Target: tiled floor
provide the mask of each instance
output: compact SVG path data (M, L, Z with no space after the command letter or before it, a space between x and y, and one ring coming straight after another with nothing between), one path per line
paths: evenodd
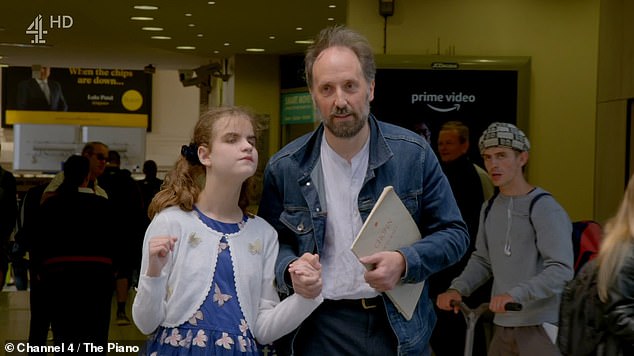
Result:
M8 353L6 347L9 342L26 342L28 338L29 322L30 317L29 302L29 291L16 291L10 287L6 287L0 294L0 348L4 351L6 355L21 355L17 352ZM111 346L140 345L146 337L139 332L134 323L126 326L119 326L115 323L116 305L113 297L112 315L109 336L109 342ZM127 316L131 317L130 309L133 296L131 294L127 307ZM115 351L108 353L112 355L122 355L131 353L119 352Z

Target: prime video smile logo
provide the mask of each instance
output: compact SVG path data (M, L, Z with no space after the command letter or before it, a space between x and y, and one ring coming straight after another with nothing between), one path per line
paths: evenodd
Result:
M72 17L68 15L50 15L48 25L46 28L44 18L41 14L38 14L27 28L25 32L28 35L32 35L33 39L29 42L32 44L45 44L46 40L44 36L48 34L48 29L67 29L72 27L74 22Z

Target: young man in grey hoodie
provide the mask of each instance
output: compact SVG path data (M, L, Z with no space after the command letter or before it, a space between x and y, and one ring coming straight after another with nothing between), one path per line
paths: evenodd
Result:
M489 349L489 355L513 355L528 354L544 356L561 354L547 334L548 324L557 324L561 292L565 285L573 276L573 252L571 240L571 223L567 214L550 194L526 181L523 172L529 156L530 143L525 134L512 124L496 122L490 125L484 132L479 141L479 147L488 173L499 192L490 205L485 201L481 210L479 227L475 250L462 273L453 280L448 290L437 297L437 304L440 309L456 311L460 309L449 304L453 300L461 301L462 296L468 296L490 278L494 278L489 308L496 314L494 318L494 332ZM522 303L522 311L505 312L505 305L510 302Z

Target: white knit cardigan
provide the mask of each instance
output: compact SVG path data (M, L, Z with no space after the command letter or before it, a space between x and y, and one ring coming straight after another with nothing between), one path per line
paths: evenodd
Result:
M177 207L170 207L156 215L147 230L143 244L142 262L139 283L132 311L134 322L142 333L150 334L160 325L167 327L176 327L189 320L200 307L210 291L217 261L219 241L223 235L207 227L199 218L195 211L186 212ZM324 300L321 295L314 299L308 299L295 294L280 302L274 284L274 267L278 252L277 233L268 223L256 215L248 219L239 232L226 235L230 248L235 276L237 296L247 323L257 341L262 344L267 344L294 330ZM174 236L178 238L160 277L146 277L148 265L148 241L155 236Z

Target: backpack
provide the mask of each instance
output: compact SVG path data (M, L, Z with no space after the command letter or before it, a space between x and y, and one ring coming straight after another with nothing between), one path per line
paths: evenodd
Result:
M572 221L572 233L571 238L573 247L574 265L575 276L587 262L594 259L598 254L602 234L601 225L595 221L589 220ZM533 227L532 216L533 208L536 202L541 198L545 196L550 196L551 194L546 192L542 192L534 197L530 203L529 208L529 222ZM484 212L483 224L486 219L491 208L494 200L500 192L496 191L492 197L487 202Z
M561 301L557 345L564 356L572 356L595 355L606 334L605 322L603 318L602 304L598 296L597 285L597 268L596 261L591 261L582 268L575 278L568 282L563 292Z
M597 257L600 245L602 234L601 225L595 221L589 220L582 220L573 222L572 240L574 256L574 270L576 275L584 265L591 260Z

